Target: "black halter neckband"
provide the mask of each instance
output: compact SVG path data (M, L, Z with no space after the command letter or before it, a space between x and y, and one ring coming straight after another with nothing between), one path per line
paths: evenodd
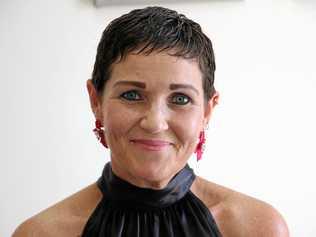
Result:
M140 188L129 183L115 175L112 171L111 167L111 163L107 163L104 168L102 174L97 183L104 196L88 220L83 232L82 237L221 237L220 233L212 216L208 208L189 190L195 178L195 174L188 165L175 175L165 188L158 190Z

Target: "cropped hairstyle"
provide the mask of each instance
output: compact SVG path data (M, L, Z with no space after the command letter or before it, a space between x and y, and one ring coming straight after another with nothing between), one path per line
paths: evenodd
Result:
M199 24L176 12L176 11L161 7L147 7L142 9L136 9L115 19L105 28L98 46L92 77L92 82L99 96L102 95L106 82L110 79L111 73L111 68L114 63L119 62L125 58L130 52L147 55L154 51L157 52L165 52L172 56L176 56L188 59L196 59L202 74L204 96L207 101L213 96L215 91L214 84L215 59L211 40L203 33Z

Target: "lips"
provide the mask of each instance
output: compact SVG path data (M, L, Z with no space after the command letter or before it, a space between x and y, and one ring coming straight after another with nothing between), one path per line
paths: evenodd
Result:
M142 139L132 139L131 142L147 150L158 151L162 150L166 148L172 144L172 143L169 142L164 140L160 140Z

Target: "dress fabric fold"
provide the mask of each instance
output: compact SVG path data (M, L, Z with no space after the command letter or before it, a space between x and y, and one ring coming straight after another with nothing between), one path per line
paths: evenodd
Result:
M113 173L110 162L105 165L101 177L98 179L97 184L103 194L103 197L89 218L83 230L82 237L222 237L211 213L198 197L193 194L190 190L191 185L195 179L195 175L192 169L187 165L173 177L166 187L160 190L156 190L137 187L120 178Z

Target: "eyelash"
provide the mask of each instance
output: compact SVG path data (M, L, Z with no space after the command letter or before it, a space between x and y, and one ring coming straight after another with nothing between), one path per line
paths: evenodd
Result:
M176 103L174 104L179 105L186 105L190 103L192 103L192 99L188 96L184 94L180 93L177 93L172 97L172 101L175 97L176 96L180 96L184 98L185 98L186 102L182 104L180 103L181 104Z
M143 99L141 98L134 99L128 98L125 96L129 93L133 93L137 94L137 97L142 97L139 94L139 92L135 90L129 90L131 91L127 91L121 94L120 97L121 98L127 101L139 101ZM191 98L188 96L182 93L175 93L171 99L173 102L173 100L175 97L176 96L180 96L185 97L186 102L182 104L171 102L174 103L176 105L186 105L193 102Z
M127 91L121 94L120 97L124 99L124 100L131 101L138 101L142 99L135 99L133 100L134 99L129 99L124 96L127 95L129 93L133 92L137 94L138 94L139 97L139 93L135 90L129 90L131 91Z

